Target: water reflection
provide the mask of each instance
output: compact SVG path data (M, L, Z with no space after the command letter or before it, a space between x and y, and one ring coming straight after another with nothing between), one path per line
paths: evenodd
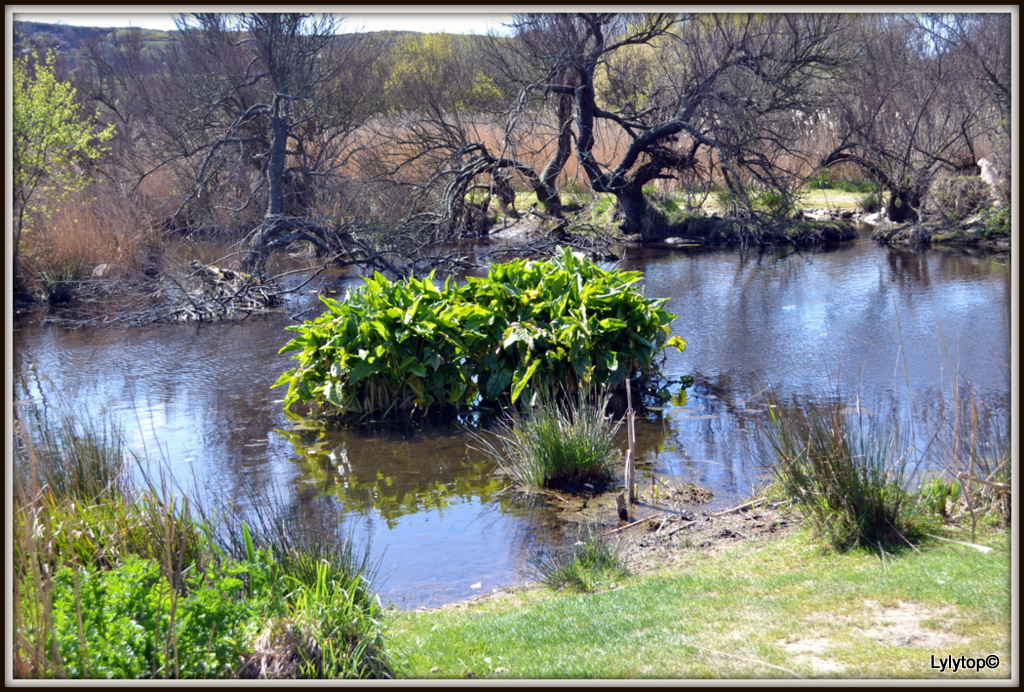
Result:
M309 293L282 312L233 324L74 331L30 323L19 324L13 338L15 373L28 372L30 363L41 378L30 382L25 395L37 395L47 381L83 411L113 415L141 455L162 463L210 502L242 507L263 493L283 496L289 513L307 523L357 531L381 561L381 597L405 607L431 606L507 586L521 579L531 556L571 538L557 506L511 494L489 461L469 449L460 429L425 428L390 434L349 431L327 433L294 425L281 408L282 391L270 387L293 362L278 350L290 339L290 315L317 305ZM718 506L732 504L757 486L765 471L749 444L762 416L760 394L770 385L782 398L818 396L840 380L849 400L874 411L892 411L926 431L945 413L953 380L970 381L978 401L1009 420L1009 259L933 250L890 250L863 241L816 253L742 254L735 251L628 251L622 268L644 271L647 296L670 296L667 308L679 316L672 331L690 343L683 353L668 352L664 367L668 377L694 376L693 388L638 423L640 484L651 475L710 488ZM353 279L349 274L330 278L338 286Z

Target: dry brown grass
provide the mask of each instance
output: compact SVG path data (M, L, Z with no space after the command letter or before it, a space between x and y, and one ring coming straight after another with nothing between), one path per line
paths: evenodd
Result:
M130 205L105 183L94 183L75 195L23 237L25 255L31 266L37 269L73 260L80 261L87 272L102 264L107 264L113 269L138 267L145 257L147 242L151 239L152 231L144 213Z

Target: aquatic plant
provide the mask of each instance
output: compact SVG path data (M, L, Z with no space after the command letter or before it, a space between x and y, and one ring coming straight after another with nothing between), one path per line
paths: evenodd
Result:
M596 490L603 489L615 475L620 454L614 439L621 422L613 423L605 414L606 400L596 401L580 389L574 398L564 397L559 399L545 393L538 404L510 414L489 433L471 433L481 451L487 454L511 477L520 485L537 488L550 487L581 489L584 484L589 484Z
M784 405L773 391L766 394L768 422L761 430L765 456L771 461L776 480L786 496L803 511L814 531L842 551L859 546L881 548L905 545L917 536L919 527L911 494L906 489L910 460L910 444L901 437L897 423L875 420L867 414L848 410L839 396L821 402L809 400Z
M516 261L491 265L485 278L470 277L462 286L449 278L439 288L433 276L391 282L380 274L368 278L342 301L321 297L328 309L316 319L288 328L299 333L280 352L293 352L300 365L284 372L274 386L288 385L283 407L290 409L299 402L308 403L313 414L334 418L384 418L516 401L521 397L553 386L570 392L581 385L618 386L628 378L653 377L656 357L668 345L684 349L684 340L670 336L669 323L676 317L662 308L667 299L647 299L638 287L640 272L606 269L566 248L547 261Z
M530 563L542 583L554 590L570 590L580 592L593 591L630 575L630 572L622 555L607 539L597 535L583 536L567 548L547 554L535 556Z

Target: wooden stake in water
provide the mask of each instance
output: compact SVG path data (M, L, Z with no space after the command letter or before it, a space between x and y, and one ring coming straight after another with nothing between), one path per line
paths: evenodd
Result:
M625 471L625 478L627 502L630 504L636 504L635 487L635 460L634 456L635 448L635 413L632 406L630 380L626 379L627 405L627 438L628 444L626 456Z

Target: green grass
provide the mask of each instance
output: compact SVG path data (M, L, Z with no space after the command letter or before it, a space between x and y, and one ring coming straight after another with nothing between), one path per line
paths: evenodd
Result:
M623 557L615 545L599 535L592 535L583 537L564 549L545 555L538 556L531 562L541 582L555 590L570 590L578 592L588 592L607 587L628 576L630 572Z
M216 522L171 492L166 482L130 487L124 475L133 458L115 427L80 416L71 403L60 399L20 400L15 406L13 542L12 657L17 678L229 678L234 677L329 678L391 677L392 671L379 626L380 606L367 578L372 566L354 554L351 542L306 537L308 525L284 521L285 509L272 503L260 505L261 530L254 535L239 515L225 514Z
M1008 534L995 532L978 538L995 549L986 554L952 543L931 542L883 561L863 549L841 554L821 549L805 532L758 547L741 547L716 555L698 555L685 570L634 578L612 590L590 594L553 594L544 590L523 591L465 607L423 612L394 612L391 619L391 650L401 663L403 676L414 678L609 678L789 678L793 677L878 678L1008 677L1010 668L1010 543ZM950 638L939 647L897 645L885 637L893 629L894 613L915 610L921 615L917 632ZM992 672L961 671L951 676L930 668L930 656L998 654L1002 667Z

